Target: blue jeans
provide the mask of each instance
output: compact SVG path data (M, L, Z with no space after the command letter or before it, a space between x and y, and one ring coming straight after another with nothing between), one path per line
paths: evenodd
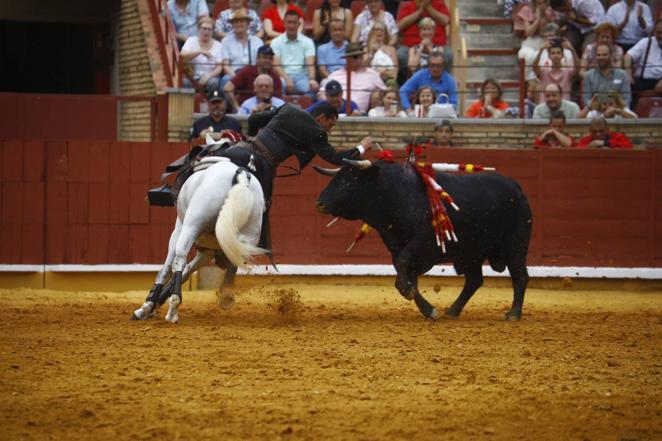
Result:
M217 75L216 77L211 77L203 87L206 94L208 94L216 90L221 91L220 84L220 79ZM183 83L184 87L192 88L193 84L187 78L183 78Z

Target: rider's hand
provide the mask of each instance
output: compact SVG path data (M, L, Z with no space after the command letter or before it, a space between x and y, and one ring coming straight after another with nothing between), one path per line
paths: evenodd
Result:
M364 147L365 151L366 152L372 149L373 148L372 139L370 136L363 138L360 144Z

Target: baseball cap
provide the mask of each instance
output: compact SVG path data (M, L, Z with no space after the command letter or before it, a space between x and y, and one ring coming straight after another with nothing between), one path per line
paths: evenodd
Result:
M327 96L335 96L343 94L343 90L341 85L338 81L334 80L330 80L325 86L325 92Z
M274 55L274 51L273 50L270 46L264 45L259 48L258 49L257 54L260 55L269 55L273 56Z
M211 92L207 95L207 101L211 102L213 101L226 100L225 96L223 92L216 89Z

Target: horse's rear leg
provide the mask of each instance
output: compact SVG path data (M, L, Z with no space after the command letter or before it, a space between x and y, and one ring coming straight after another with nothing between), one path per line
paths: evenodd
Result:
M173 278L173 290L169 302L169 310L165 317L166 320L172 323L177 323L179 319L178 311L183 298L182 293L182 275L186 262L186 258L189 252L200 232L200 228L185 223L182 228L176 243L175 250L175 255L172 266Z
M197 248L197 252L195 256L186 266L183 271L181 282L183 283L187 281L192 273L211 260L214 251L206 248ZM174 287L174 277L162 289L158 298L158 306L162 306L171 295Z
M155 306L159 306L163 303L158 303L159 296L163 288L164 284L169 277L171 268L175 255L175 246L180 233L182 226L181 222L178 218L174 229L170 236L167 256L165 261L158 273L154 284L150 290L143 305L134 311L130 320L144 320L154 317Z

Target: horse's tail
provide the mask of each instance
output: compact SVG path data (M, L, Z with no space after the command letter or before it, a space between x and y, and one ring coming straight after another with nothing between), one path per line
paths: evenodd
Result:
M226 257L236 266L242 268L246 267L252 263L253 256L266 253L264 249L253 245L240 238L239 232L249 220L255 201L255 196L249 185L249 179L245 170L236 174L237 183L231 188L217 219L215 230L216 237Z

